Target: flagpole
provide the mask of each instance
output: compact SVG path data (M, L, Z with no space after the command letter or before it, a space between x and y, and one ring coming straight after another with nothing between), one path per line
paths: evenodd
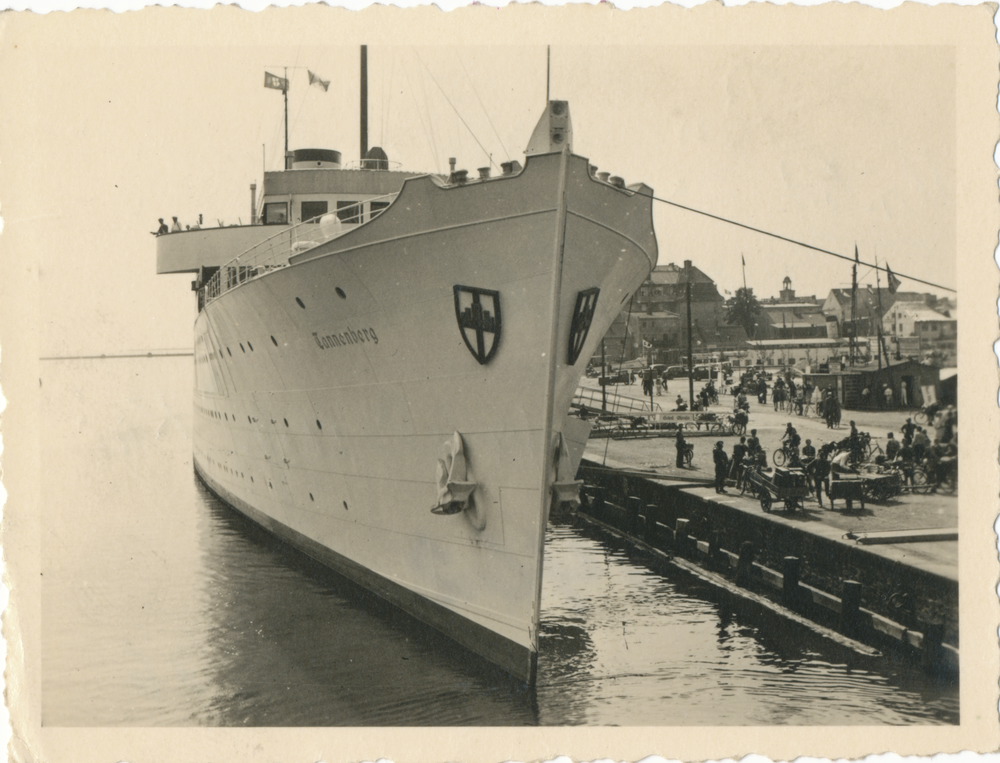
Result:
M855 363L856 344L857 332L856 309L857 287L857 266L859 259L857 244L855 250L855 263L852 267L851 317L852 326L850 342L850 364L852 368Z
M289 161L289 147L288 124L288 95L289 83L287 71L287 67L284 67L284 87L282 87L284 99L284 169L291 169Z

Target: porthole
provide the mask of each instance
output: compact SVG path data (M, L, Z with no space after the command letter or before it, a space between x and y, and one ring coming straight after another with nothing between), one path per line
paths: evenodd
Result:
M251 479L250 477L252 484L254 481L254 479L251 474Z
M287 427L289 426L287 418L283 419L285 426Z
M314 501L315 500L312 493L309 493L309 496L312 501Z
M273 489L273 485L272 485L271 481L268 481L269 488L272 489Z
M300 298L296 297L296 301L301 308L305 310L305 306L304 304Z
M252 424L252 422L251 418L248 414L248 423L250 423Z
M228 422L228 414L224 414L225 417Z
M345 510L349 510L348 505L345 500L344 502L343 500L343 505L345 509Z
M248 341L248 345L251 351L253 351L252 343L249 342L249 339Z
M246 351L242 344L243 343L240 343L240 347L241 351L245 354Z
M227 352L230 356L231 358L232 354L231 351L227 346Z
M346 299L346 295L344 291L339 287L335 287L335 291L340 298L345 299Z
M275 338L274 338L272 334L271 337L270 336L272 343L276 346L278 346L278 344Z
M317 419L316 421L317 427L321 430L322 430L322 426L321 422Z

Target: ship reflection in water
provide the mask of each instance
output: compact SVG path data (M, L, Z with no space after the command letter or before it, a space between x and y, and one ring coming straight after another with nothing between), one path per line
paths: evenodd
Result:
M532 692L275 539L214 498L193 476L190 459L190 358L46 363L44 390L48 432L61 432L43 442L43 457L61 464L63 478L43 485L42 596L43 725L50 726L144 725L295 726L432 725L842 725L958 723L958 688L930 680L915 670L888 660L844 663L844 656L808 632L724 612L705 585L675 573L660 574L596 531L559 519L547 532L537 688Z

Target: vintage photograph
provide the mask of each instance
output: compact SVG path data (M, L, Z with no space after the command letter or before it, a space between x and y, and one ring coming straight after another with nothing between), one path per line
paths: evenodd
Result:
M10 713L56 752L97 729L118 758L177 729L342 730L419 732L435 726L521 730L637 727L662 742L681 732L697 746L700 728L787 730L807 754L811 738L833 740L824 752L952 752L996 743L995 565L996 465L996 334L995 30L986 8L818 9L794 21L775 7L724 33L718 11L527 8L350 12L314 6L253 14L234 8L9 16L0 48L2 101L3 308L5 541L17 624L5 619L5 636L23 644L26 699ZM843 745L844 728L877 728L872 747ZM115 729L155 729L125 744ZM782 750L732 746L713 754Z

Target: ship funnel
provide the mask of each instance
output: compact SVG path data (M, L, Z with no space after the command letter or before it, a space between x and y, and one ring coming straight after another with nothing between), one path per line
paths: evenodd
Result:
M321 149L299 149L292 152L292 158L291 169L341 169L341 153L335 150Z
M534 130L525 152L527 156L562 151L565 146L572 151L572 129L568 101L549 101L546 109Z

